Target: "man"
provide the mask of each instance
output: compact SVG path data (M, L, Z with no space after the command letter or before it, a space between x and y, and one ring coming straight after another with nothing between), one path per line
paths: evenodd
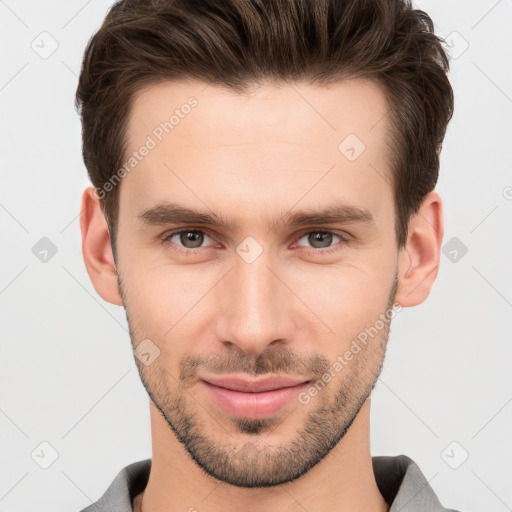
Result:
M124 467L99 501L85 511L309 511L445 511L417 465L407 457L371 457L369 436L370 396L382 368L391 320L401 309L424 302L437 275L443 231L442 202L436 190L441 143L453 109L453 94L446 75L449 63L428 16L404 1L293 0L141 1L116 3L86 49L77 94L83 124L83 155L93 186L84 191L81 218L84 260L95 289L104 300L125 307L137 367L150 399L153 458Z

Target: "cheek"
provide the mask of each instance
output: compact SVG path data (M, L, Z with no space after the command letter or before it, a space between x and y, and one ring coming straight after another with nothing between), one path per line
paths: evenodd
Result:
M130 311L130 318L142 335L151 339L165 341L177 335L182 336L188 320L193 318L200 313L202 298L215 283L214 273L201 272L192 265L187 267L166 265L152 266L145 266L138 262L125 260L126 272L121 273L126 286L127 300Z
M332 340L334 335L338 339L337 345L346 345L368 326L372 325L386 309L392 280L392 270L386 271L370 266L345 266L336 268L316 267L311 266L307 271L297 271L293 275L293 289L302 302L298 302L298 307L302 312L302 319L310 319L305 322L310 328L312 322L319 322L319 328L324 329L327 335L318 338L320 343L325 340L326 348L332 348ZM291 272L288 279L292 279Z

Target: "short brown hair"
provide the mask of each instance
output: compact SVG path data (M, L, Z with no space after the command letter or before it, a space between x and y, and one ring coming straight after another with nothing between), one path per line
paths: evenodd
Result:
M433 22L425 12L412 8L410 1L390 0L121 0L113 5L100 28L90 40L85 51L76 96L76 106L80 110L82 125L83 158L93 185L99 190L123 164L126 147L126 131L131 104L135 93L148 85L166 80L191 78L226 87L240 93L267 79L286 81L303 81L319 85L327 85L351 78L369 78L381 85L388 100L392 147L391 167L396 218L395 229L398 249L406 244L409 219L419 208L423 199L436 185L439 168L439 154L447 125L453 113L453 93L447 75L449 63L440 38L434 34ZM119 205L119 186L114 188L100 200L109 227L114 254Z

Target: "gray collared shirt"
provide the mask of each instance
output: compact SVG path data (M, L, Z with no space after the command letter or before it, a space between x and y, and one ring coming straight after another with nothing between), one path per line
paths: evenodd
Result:
M373 466L375 477L379 490L390 506L389 512L458 512L452 509L447 509L442 506L430 485L415 462L404 454L399 456L378 456L372 457ZM130 464L122 469L99 500L80 512L133 512L133 498L144 490L148 482L151 465L151 459L147 459Z

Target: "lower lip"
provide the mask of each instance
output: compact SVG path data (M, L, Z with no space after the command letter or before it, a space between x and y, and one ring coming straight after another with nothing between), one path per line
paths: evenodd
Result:
M254 419L267 417L275 414L294 399L300 391L304 390L309 386L309 382L302 383L298 385L264 392L247 392L235 391L217 386L205 381L201 381L204 383L212 398L225 412L234 416Z

